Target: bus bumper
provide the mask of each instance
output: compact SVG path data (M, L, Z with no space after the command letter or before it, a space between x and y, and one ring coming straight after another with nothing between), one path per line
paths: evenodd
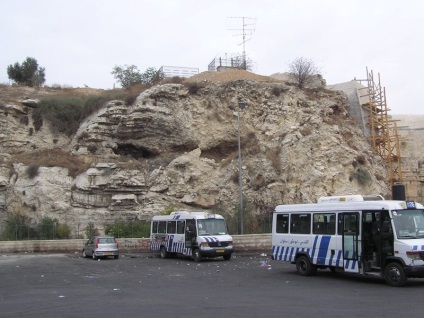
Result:
M232 254L234 250L233 248L225 248L221 249L201 249L201 255L205 257L217 257L221 256L228 255Z
M403 267L405 273L407 277L413 277L420 278L424 278L424 266L407 266Z

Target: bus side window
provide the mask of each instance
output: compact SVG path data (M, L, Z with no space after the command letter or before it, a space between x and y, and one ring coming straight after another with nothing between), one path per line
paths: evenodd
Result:
M152 228L152 233L157 233L158 231L158 223L157 221L153 221Z
M175 234L176 232L176 221L168 221L167 224L167 233L170 234Z
M334 214L330 214L329 217L329 221L327 227L327 234L335 235L336 223L336 215Z
M178 220L177 223L177 234L184 234L185 232L185 221L181 220Z
M311 214L291 214L291 230L290 228L291 233L298 234L310 234L311 228Z
M343 215L344 214L340 213L338 215L338 224L337 231L338 235L343 235Z
M158 233L165 234L166 234L166 221L159 221L158 228Z
M288 214L278 214L277 217L276 229L276 233L288 233L288 224L289 218Z

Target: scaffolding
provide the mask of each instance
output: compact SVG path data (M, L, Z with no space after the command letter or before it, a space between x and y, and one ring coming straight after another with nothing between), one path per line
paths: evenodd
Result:
M396 183L402 183L402 178L401 161L399 136L396 121L391 119L388 113L385 88L381 86L380 78L380 74L378 74L378 78L375 82L373 71L369 72L367 67L367 80L366 78L367 86L365 89L367 93L365 95L361 95L361 105L366 109L369 114L369 121L371 141L373 150L381 156L389 168L389 180L391 187Z

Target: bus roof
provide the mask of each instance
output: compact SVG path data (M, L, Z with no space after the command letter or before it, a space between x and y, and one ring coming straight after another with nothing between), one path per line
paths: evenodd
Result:
M168 220L187 219L223 219L223 216L219 215L220 214L215 214L204 211L175 211L173 212L172 212L168 215L163 215L155 216L151 219L154 220Z
M275 208L274 212L324 212L347 211L370 210L395 210L408 209L407 205L409 201L385 200L381 200L377 201L343 201L336 203L331 203L325 202L321 203L301 204L279 205ZM422 209L423 205L414 202L416 208Z

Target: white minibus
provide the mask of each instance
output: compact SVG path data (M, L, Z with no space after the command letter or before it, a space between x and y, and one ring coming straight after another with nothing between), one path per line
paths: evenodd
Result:
M230 260L233 252L233 238L228 234L225 220L222 215L205 212L199 212L177 211L167 215L154 216L151 221L150 250L160 252L161 258L166 258L171 255L191 256L197 263L204 257L216 257L221 256L226 260Z
M380 196L347 195L343 196L321 197L317 203L307 204L277 205L273 213L272 238L272 260L290 262L296 265L298 273L306 276L315 274L317 270L327 268L333 271L341 271L366 275L382 276L390 286L403 286L409 277L424 277L424 209L422 204L411 201L385 200Z

